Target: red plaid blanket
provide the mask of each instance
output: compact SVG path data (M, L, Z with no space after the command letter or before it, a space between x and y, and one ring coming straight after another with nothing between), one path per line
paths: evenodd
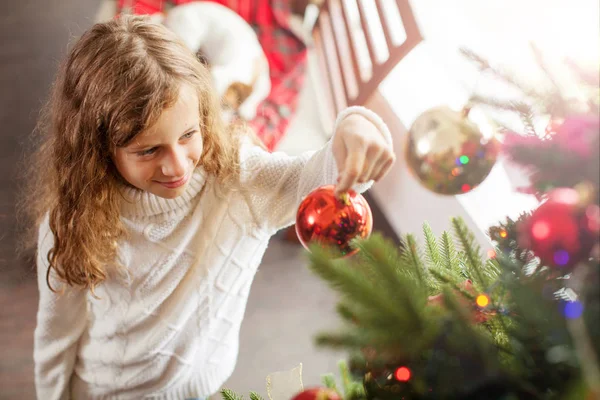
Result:
M288 22L291 14L290 5L290 0L202 0L216 2L226 6L235 11L253 27L269 63L272 89L269 95L259 106L256 118L249 123L269 150L273 150L284 134L297 107L298 96L304 82L306 66L306 49L303 43L290 31ZM119 10L128 7L134 14L151 14L162 11L167 0L119 0ZM177 5L199 0L171 0L172 5Z

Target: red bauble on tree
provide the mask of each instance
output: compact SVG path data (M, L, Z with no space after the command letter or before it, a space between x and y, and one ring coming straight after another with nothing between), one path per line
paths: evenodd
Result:
M352 255L358 250L351 246L351 240L359 238L365 238L369 236L372 230L372 214L369 206L364 197L351 190L339 196L335 195L335 188L332 184L317 188L307 195L300 205L296 217L296 232L301 243L308 249L309 244L317 243L326 247L333 247L338 249L342 255Z
M332 389L324 388L311 388L303 391L295 396L292 400L341 400L340 396L337 392Z
M558 188L549 192L547 200L536 209L520 228L520 246L530 248L536 256L540 258L544 265L559 267L571 267L590 256L591 250L597 239L598 228L597 215L597 206L593 204L585 204L577 190L569 188Z

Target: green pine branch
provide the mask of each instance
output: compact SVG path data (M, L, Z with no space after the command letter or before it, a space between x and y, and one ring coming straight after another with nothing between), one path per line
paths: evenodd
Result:
M425 283L424 271L425 269L423 264L421 252L413 235L408 234L405 238L405 251L400 256L401 264L409 268L403 269L402 272L415 277L421 285Z
M390 300L395 299L399 301L405 301L408 293L412 299L424 297L424 293L417 293L414 291L422 286L409 285L402 280L402 275L407 269L402 263L398 264L398 252L386 250L386 248L391 250L393 248L390 243L385 241L380 234L375 234L371 239L362 243L360 256L368 260L373 265L378 266L372 269L371 276L379 285L376 290L384 292L386 297ZM417 279L422 283L426 278L426 271L421 269ZM399 292L398 287L405 287L405 291ZM364 261L360 264L364 266ZM410 276L417 276L416 274Z
M360 321L353 310L352 311L351 306L345 304L341 302L336 305L336 310L338 314L342 319L343 320L349 323L357 323Z
M463 272L458 255L455 247L454 242L448 232L444 232L441 237L441 242L442 244L441 249L442 257L444 261L444 265L447 270L448 271L458 275L462 274Z
M250 400L264 400L258 393L251 391L250 394Z
M481 258L480 249L473 234L467 227L463 220L459 218L452 218L451 223L457 240L458 240L465 255L465 260L469 275L475 286L483 290L490 286L491 279L494 279L493 272L484 270Z
M373 311L382 313L382 316L397 316L398 312L383 291L373 285L361 272L348 267L345 262L337 262L328 258L328 253L316 245L311 248L311 252L309 256L311 262L310 267L316 274L321 276L333 289L339 291L349 298L360 299L361 305Z
M365 393L363 388L362 381L357 381L352 378L350 371L346 362L341 360L338 364L344 390L344 394L346 399L360 399L364 398Z
M488 61L469 49L461 49L461 53L483 73L488 73L498 78L506 84L516 89L530 102L536 105L540 112L534 112L534 108L525 102L515 101L505 101L492 98L486 98L475 93L471 97L470 102L476 104L487 106L499 110L514 112L519 116L523 124L523 133L536 136L542 132L536 132L534 121L536 115L550 115L554 118L563 118L569 115L581 113L582 106L587 106L587 111L596 115L600 115L600 92L598 71L585 71L570 60L566 60L565 64L576 79L579 86L586 94L586 100L577 102L565 95L557 78L548 65L540 50L532 44L531 49L536 65L548 82L548 88L533 87L518 79L516 75L492 66Z
M594 185L600 184L600 176L598 172L600 165L600 158L599 153L600 145L598 135L590 145L591 156L584 164L580 155L575 152L565 151L564 147L552 140L541 141L534 137L522 137L517 134L509 134L505 139L505 149L511 160L527 169L533 186L541 193L545 193L556 187L573 187L579 183L587 181Z
M330 373L321 376L321 380L324 386L330 389L334 390L339 393L335 379L334 375Z
M515 74L509 72L493 66L485 59L469 49L461 48L460 51L466 58L476 65L477 68L482 72L490 73L502 81L514 88L522 92L523 94L532 99L537 103L541 103L545 104L548 98L548 94L535 88L533 88L519 80Z
M431 228L428 223L424 223L423 227L423 231L426 243L426 256L427 260L431 266L436 267L440 267L442 260L439 250L437 240Z
M469 99L469 103L470 103L491 108L495 110L502 110L518 114L523 126L525 133L532 136L537 136L538 134L535 128L534 119L536 114L532 106L522 101L508 100L502 100L494 98L486 97L477 94L473 94ZM501 126L502 124L496 121L496 125Z
M507 393L517 393L524 398L545 398L545 393L563 387L562 381L577 377L577 362L562 313L557 308L557 297L539 295L560 289L561 281L551 280L551 270L539 269L531 273L524 273L525 263L512 252L516 242L516 221L509 220L499 228L489 230L496 238L513 240L504 244L505 249L497 249L495 258L484 260L474 236L461 219L452 219L453 237L446 231L437 239L427 224L422 230L426 241L421 249L414 236L407 235L401 249L377 235L359 242L360 252L352 258L332 260L326 257L329 253L315 249L311 256L311 268L327 281L341 296L337 311L347 324L339 331L322 333L316 337L317 345L347 350L352 356L353 372L361 371L364 377L364 397L351 395L353 386L344 381L345 399L387 398L385 388L394 386L394 370L400 365L409 366L416 378L402 384L402 394L416 399L427 398L427 387L435 387L437 398L460 399L471 390L479 379L487 379L491 376L499 377ZM563 362L552 364L547 355L558 349L571 349ZM483 293L490 301L487 306L476 305L476 298ZM438 372L433 381L425 381L432 368ZM471 370L463 374L454 362ZM472 285L465 285L465 279L472 280ZM591 323L592 329L597 329L598 323Z
M551 105L551 115L563 117L567 115L570 111L570 107L564 99L561 88L556 78L548 66L544 57L540 50L532 43L530 43L530 47L535 58L537 65L543 72L545 76L552 86L552 91L549 97L547 95L547 100Z
M239 395L232 390L230 389L225 388L220 391L221 395L224 400L243 400L243 396Z

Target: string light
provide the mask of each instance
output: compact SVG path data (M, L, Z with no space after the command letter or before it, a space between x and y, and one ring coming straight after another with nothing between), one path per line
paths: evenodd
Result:
M501 230L499 234L501 238L506 238L508 234L507 234L506 230L502 229L504 230Z
M574 301L570 302L566 302L563 309L563 314L564 314L566 318L573 319L579 318L583 313L584 308L582 303L578 301Z
M476 299L476 303L480 308L484 308L488 305L490 300L488 296L484 294L480 294L482 295L478 295Z
M488 250L487 254L490 259L495 259L497 254L496 254L495 250L491 249L489 250Z
M556 251L553 258L556 264L562 266L568 264L570 257L569 258L569 253L566 251L561 249Z
M403 366L396 369L394 376L399 381L405 382L409 380L411 376L411 372L409 368Z

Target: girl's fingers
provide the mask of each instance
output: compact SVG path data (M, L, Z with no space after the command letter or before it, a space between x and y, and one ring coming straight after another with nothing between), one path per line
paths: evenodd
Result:
M379 170L374 173L373 181L378 181L382 179L389 171L393 165L395 161L395 157L392 156L383 162Z
M357 183L359 177L363 170L365 161L365 156L364 152L358 151L349 152L343 163L344 167L340 172L340 178L339 182L336 186L336 194L340 194L348 190Z
M358 176L358 183L363 183L367 182L372 179L374 175L374 171L378 169L383 162L381 159L384 153L385 149L378 147L373 147L367 151L366 158L362 173Z

